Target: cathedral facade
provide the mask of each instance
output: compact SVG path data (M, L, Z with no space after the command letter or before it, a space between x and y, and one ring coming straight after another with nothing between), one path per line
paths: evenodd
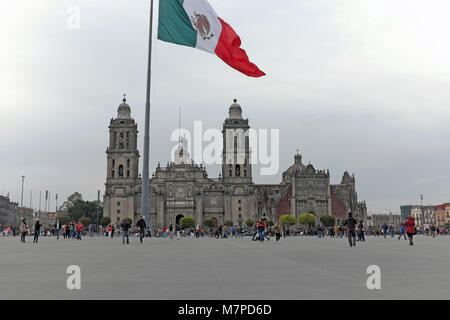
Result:
M335 216L337 224L341 224L351 210L356 219L366 221L367 209L365 202L358 202L354 177L345 172L339 185L330 185L330 171L316 170L311 164L304 166L301 154L294 155L294 163L282 175L282 181L278 184L254 184L252 177L251 153L248 140L249 120L243 118L241 106L235 100L229 109L229 114L223 125L222 174L217 178L209 178L206 170L202 164L196 164L190 159L186 141L181 140L174 156L175 160L163 167L159 163L150 180L150 222L153 228L177 224L182 217L191 217L195 219L196 224L202 225L205 219L212 219L218 225L230 220L236 225L244 225L248 218L255 220L263 217L274 222L283 214L293 214L296 218L303 213L314 213L318 224L321 216L326 214ZM119 105L117 118L111 119L109 129L110 133L109 146L107 150L107 170L104 199L104 216L110 217L112 223L117 224L124 218L131 218L135 224L140 215L142 181L138 167L140 155L137 146L137 125L131 117L131 109L124 98L123 103ZM226 138L231 132L233 139ZM242 142L242 148L235 147Z

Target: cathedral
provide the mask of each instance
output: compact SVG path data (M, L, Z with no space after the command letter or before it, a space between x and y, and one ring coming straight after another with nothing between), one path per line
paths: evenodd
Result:
M182 217L193 217L197 225L201 225L205 219L211 219L218 225L230 220L236 225L244 225L248 217L255 221L263 217L275 223L282 214L293 214L296 218L303 213L314 213L317 224L322 215L334 215L339 226L351 210L355 219L366 221L367 209L365 202L358 202L355 184L355 177L347 172L344 173L340 184L330 185L330 174L328 170L316 170L311 164L303 165L301 154L294 155L294 163L282 175L282 181L278 184L254 184L252 176L251 153L247 135L243 144L244 150L238 158L238 148L230 147L225 133L231 131L247 133L250 128L248 119L243 119L241 107L235 99L229 110L229 114L223 124L223 135L222 174L217 178L209 178L206 170L203 165L194 163L190 158L186 141L181 140L175 153L175 160L164 167L158 164L150 180L150 222L153 228L177 224ZM110 136L107 151L107 172L104 199L104 216L110 217L112 223L117 224L124 218L131 218L134 224L140 215L142 182L138 167L140 155L137 146L137 125L131 115L131 109L124 98L123 103L119 105L117 117L111 120L109 128ZM228 161L228 156L236 161ZM235 150L230 153L225 150Z

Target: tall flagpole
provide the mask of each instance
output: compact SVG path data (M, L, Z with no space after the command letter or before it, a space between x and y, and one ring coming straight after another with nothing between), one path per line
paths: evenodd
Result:
M149 179L149 147L150 141L149 137L150 115L150 100L151 78L151 67L152 47L153 13L153 0L151 0L150 16L149 39L148 61L147 80L146 96L145 113L145 121L144 144L144 150L143 169L142 182L141 205L141 215L143 215L148 224L149 222Z

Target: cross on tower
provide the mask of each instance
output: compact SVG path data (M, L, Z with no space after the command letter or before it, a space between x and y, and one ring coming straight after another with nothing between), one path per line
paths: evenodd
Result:
M126 94L123 94L123 98L124 96L123 101L125 104L126 100Z

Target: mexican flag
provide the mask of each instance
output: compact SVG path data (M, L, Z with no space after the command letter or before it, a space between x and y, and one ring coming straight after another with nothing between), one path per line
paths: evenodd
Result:
M159 15L158 38L163 41L197 48L215 54L226 63L233 68L251 77L260 77L266 75L255 64L251 63L245 51L240 48L241 44L241 40L234 30L225 21L218 17L211 5L205 0L160 0L159 5Z

